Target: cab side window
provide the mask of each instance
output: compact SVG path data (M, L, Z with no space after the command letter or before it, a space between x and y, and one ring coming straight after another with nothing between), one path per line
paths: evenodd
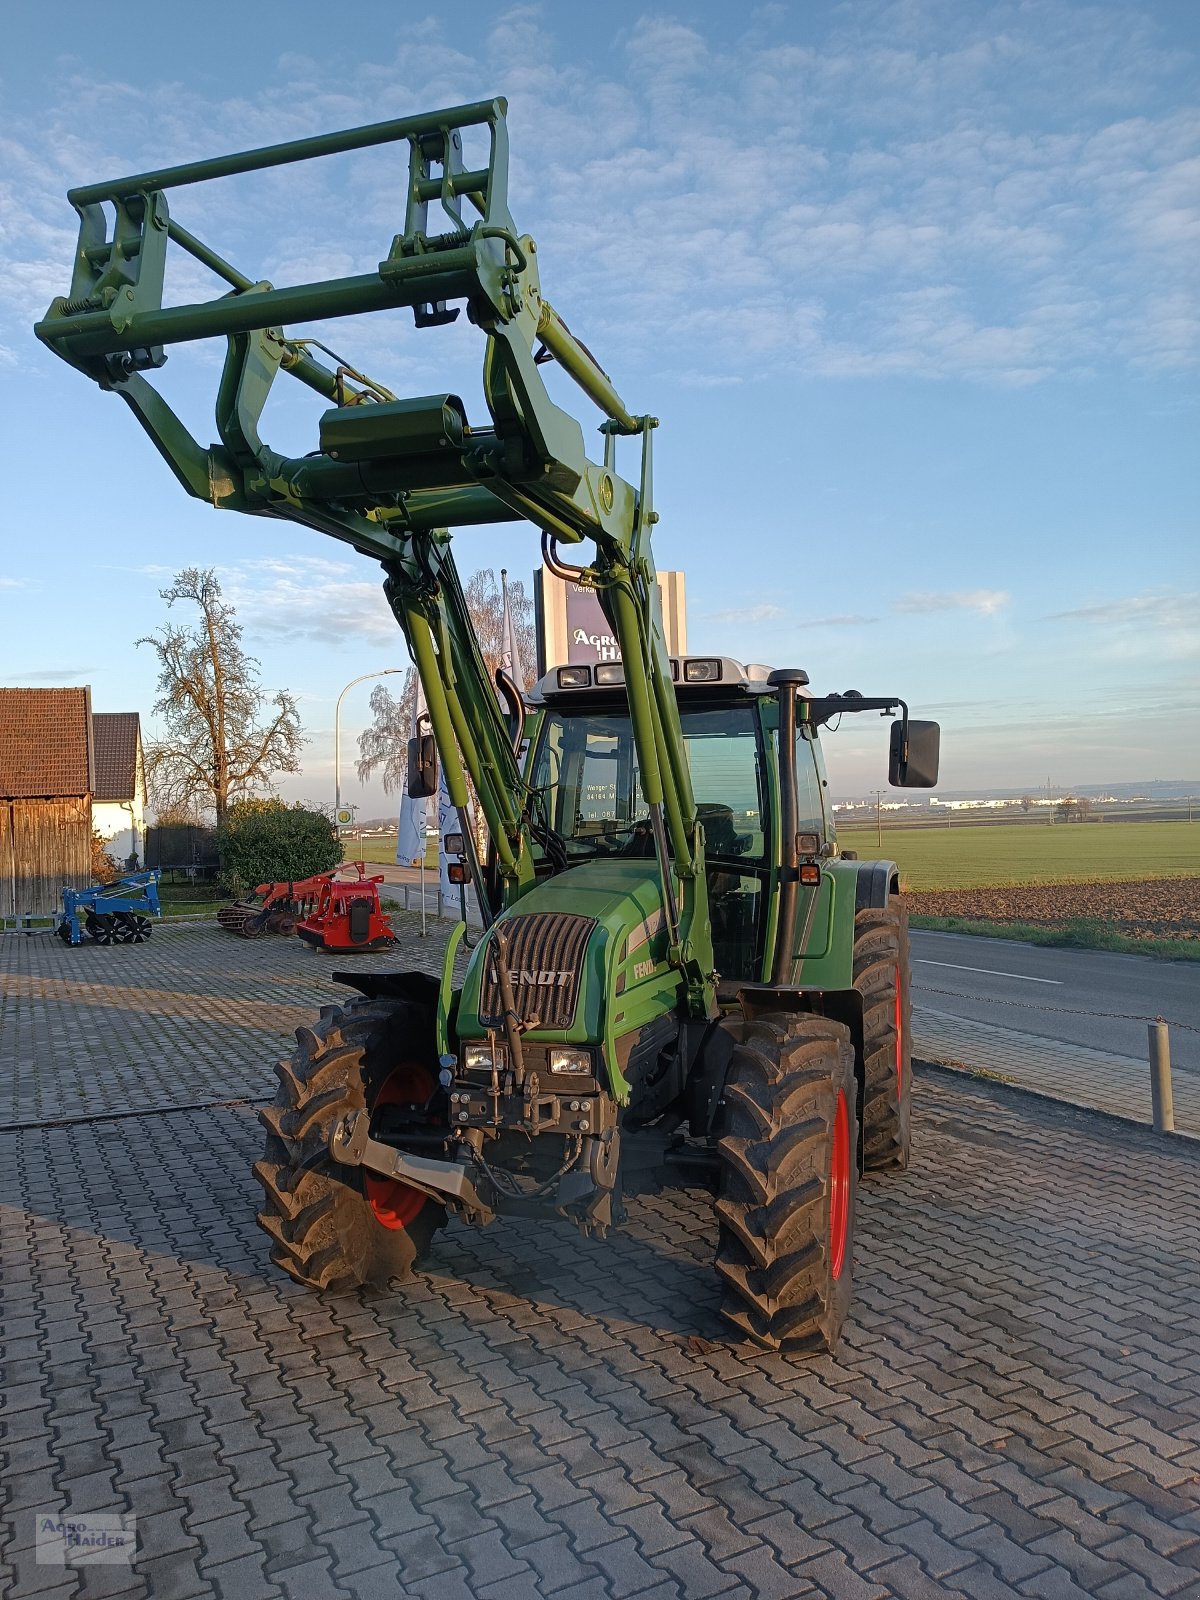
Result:
M819 761L819 750L805 726L801 724L797 729L796 751L798 818L797 828L799 832L817 833L823 840L826 836L824 790Z

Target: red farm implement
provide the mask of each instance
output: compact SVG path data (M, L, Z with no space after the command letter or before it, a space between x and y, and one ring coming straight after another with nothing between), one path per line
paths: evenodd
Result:
M220 909L216 915L220 926L247 939L268 932L289 935L295 933L317 948L346 953L383 949L395 941L388 916L381 910L378 887L383 876L367 877L364 862L354 862L328 873L297 881L258 884L253 900L240 900ZM342 876L353 870L355 876Z

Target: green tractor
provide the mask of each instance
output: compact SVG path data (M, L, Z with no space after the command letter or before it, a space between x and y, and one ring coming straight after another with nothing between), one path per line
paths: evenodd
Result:
M468 952L465 921L452 932L440 982L422 973L342 975L359 994L301 1030L264 1122L262 1222L276 1263L302 1283L330 1290L406 1278L450 1215L481 1225L502 1214L560 1217L599 1237L621 1219L621 1132L656 1124L714 1177L725 1314L752 1340L767 1348L833 1350L850 1302L856 1189L860 1171L904 1167L909 1155L909 951L895 865L839 855L826 800L818 730L844 713L893 713L888 777L895 786L929 786L937 779L938 727L911 719L898 696L814 695L805 672L666 653L651 550L653 417L630 413L607 375L541 294L534 240L517 233L508 211L505 103L495 100L71 190L82 225L70 296L55 300L36 331L49 348L127 402L187 491L218 507L292 520L346 542L383 565L385 591L420 675L433 733L410 748L410 792L429 792L437 758L462 824L454 875L473 888L484 930ZM391 143L408 147L405 224L375 272L281 288L248 278L169 215L167 192L210 179ZM484 666L450 550L452 528L516 520L537 526L547 568L595 591L620 647L621 662L553 667L526 700ZM446 325L463 311L484 336L487 423L471 422L454 394L403 399L282 326L399 308L411 308L417 327ZM171 345L213 336L228 341L216 406L217 444L200 445L148 380ZM316 451L294 458L275 453L258 433L263 406L280 371L325 399ZM163 306L164 265L171 242L222 279L227 291L205 302ZM599 460L589 458L580 422L550 399L541 369L553 360L601 412ZM487 825L488 849L478 851L467 819L472 788ZM637 456L629 479L616 470L622 448ZM562 548L581 544L591 560L568 564Z

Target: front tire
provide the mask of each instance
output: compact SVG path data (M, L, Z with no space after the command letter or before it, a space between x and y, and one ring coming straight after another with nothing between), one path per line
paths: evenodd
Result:
M864 1092L863 1125L864 1169L869 1171L902 1170L908 1167L911 1148L911 970L906 908L894 901L884 908L862 908L855 917L854 985L863 998Z
M831 1353L836 1348L852 1296L852 1263L857 1171L857 1094L853 1045L846 1026L813 1015L780 1015L725 1024L736 1039L723 1097L723 1120L718 1144L721 1172L716 1208L720 1231L716 1266L725 1286L722 1313L749 1338L764 1348Z
M436 1050L431 1017L425 1008L404 1001L355 999L342 1006L325 1007L316 1028L299 1027L294 1055L276 1066L279 1085L274 1102L257 1113L267 1133L264 1154L252 1169L264 1188L264 1204L257 1221L272 1239L271 1259L303 1285L337 1292L409 1278L447 1214L442 1205L413 1188L331 1160L327 1145L334 1126L352 1111L426 1100L436 1080Z

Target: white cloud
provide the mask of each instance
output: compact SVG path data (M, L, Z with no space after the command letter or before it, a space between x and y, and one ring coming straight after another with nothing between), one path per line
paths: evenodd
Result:
M71 668L61 668L19 672L16 676L23 682L35 683L88 683L100 669L93 665Z
M9 122L0 145L0 258L15 322L0 334L19 362L33 361L27 322L67 287L74 237L61 191L85 177L210 150L244 147L361 121L364 102L394 113L475 98L481 79L502 81L511 100L513 212L537 237L554 276L546 288L562 309L585 306L588 331L624 360L643 352L651 326L692 386L747 381L772 364L828 377L915 375L1015 386L1113 361L1151 369L1184 368L1200 359L1194 259L1200 232L1200 118L1186 90L1191 58L1163 47L1159 26L1136 5L949 6L941 0L900 0L868 8L829 7L798 35L792 7L752 10L719 43L703 22L648 14L612 37L624 61L576 66L569 27L554 9L521 4L506 10L476 47L451 43L436 16L407 20L403 53L366 62L345 53L321 64L286 52L255 96L221 100L176 82L149 89L67 76L34 125ZM373 268L398 223L395 152L375 151L180 193L181 218L250 271L300 277ZM112 128L117 150L92 148L78 129ZM416 343L384 318L389 357ZM332 236L313 219L336 218Z
M99 566L104 570L132 573L143 576L156 577L164 576L172 577L179 568L156 563L147 563L133 566L111 563L100 563Z
M983 615L994 615L1005 609L1010 602L1010 595L1005 591L979 589L963 591L923 591L907 593L896 600L892 609L900 613L923 614L964 610Z
M757 623L788 617L789 613L786 608L771 602L762 602L743 607L725 609L705 614L707 620L734 624Z
M1053 620L1067 620L1106 626L1200 627L1200 592L1150 592L1113 600L1090 603L1053 614Z
M383 665L407 665L407 650L401 630L384 599L381 582L358 577L365 567L313 556L289 555L245 562L218 573L230 601L234 604L250 638L263 637L353 647L367 644L388 656Z
M1052 615L1052 621L1080 624L1089 630L1094 658L1109 663L1184 661L1200 659L1200 592L1177 592L1155 591L1108 601L1093 602Z

